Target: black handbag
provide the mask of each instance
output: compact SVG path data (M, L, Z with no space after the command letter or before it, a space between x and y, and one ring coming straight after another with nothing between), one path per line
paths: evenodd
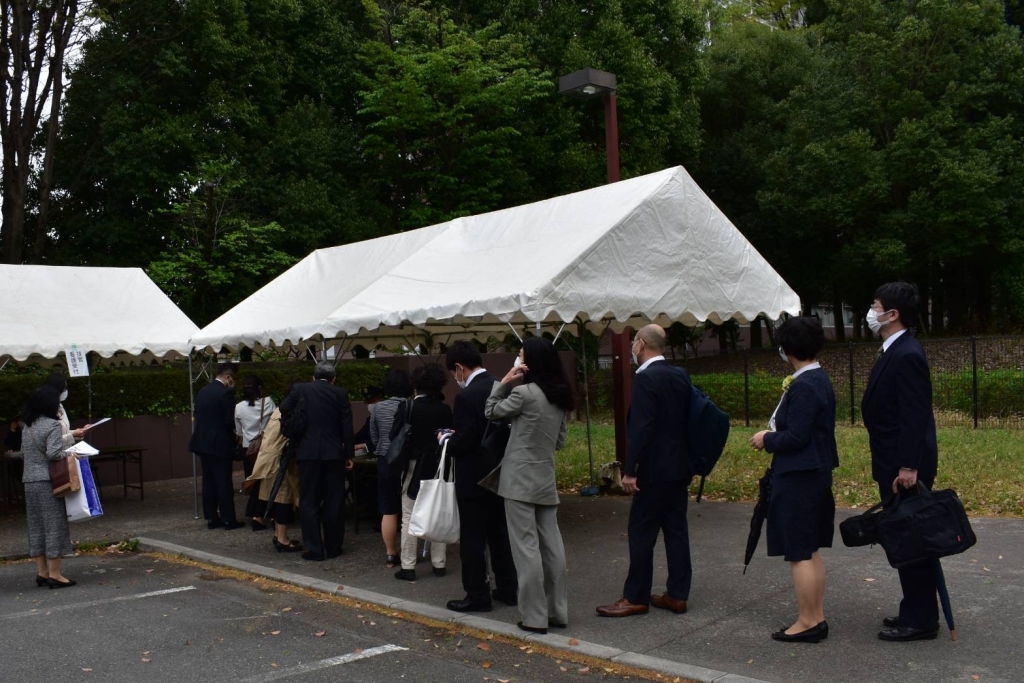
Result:
M511 424L505 421L496 421L492 420L487 423L484 434L481 441L481 446L488 454L492 463L496 466L503 459L511 434Z
M405 448L409 439L409 435L412 429L411 416L413 404L413 399L407 399L405 403L405 409L403 423L396 429L393 425L390 443L385 455L385 461L388 466L398 469L405 469L408 462L408 458L404 457Z
M876 504L863 513L849 518L841 522L839 526L841 537L845 547L859 547L878 543L878 537L877 524L885 501ZM895 499L894 495L888 502L890 503Z
M892 506L885 509L878 515L877 524L878 543L882 545L891 567L899 568L964 552L977 542L963 506L954 490L931 491L919 482L917 495L899 495Z

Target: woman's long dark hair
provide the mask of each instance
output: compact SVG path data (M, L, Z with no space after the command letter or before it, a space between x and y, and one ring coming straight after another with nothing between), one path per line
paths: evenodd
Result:
M537 384L551 403L568 412L574 409L576 405L574 392L566 374L559 355L550 341L540 337L530 337L525 340L523 347L524 363L529 369L524 381Z
M59 404L59 392L48 384L38 388L30 395L23 412L23 421L26 426L31 426L39 417L48 417L56 420Z
M67 379L60 373L55 372L49 375L43 386L49 386L56 390L59 396L63 391L67 390Z
M254 406L256 401L260 399L262 395L262 384L260 379L255 375L248 375L244 381L243 388L243 400L247 401L249 406Z

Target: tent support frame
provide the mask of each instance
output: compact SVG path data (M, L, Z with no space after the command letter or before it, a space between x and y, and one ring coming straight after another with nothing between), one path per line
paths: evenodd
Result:
M194 375L193 358L195 349L190 349L188 354L190 409L190 434L194 433L195 427L195 385L198 380L205 376L211 380L212 363L216 360L215 352L208 359L205 347L201 352L199 360L199 373ZM191 453L192 458L194 505L194 519L199 520L199 497L197 471L197 454Z

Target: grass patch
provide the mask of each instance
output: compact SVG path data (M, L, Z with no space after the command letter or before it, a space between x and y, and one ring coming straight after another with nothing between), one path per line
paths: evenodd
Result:
M935 487L956 489L969 514L976 515L1024 517L1024 454L1020 451L1021 431L1009 429L938 428L939 472ZM772 459L770 455L752 450L748 444L749 438L760 429L734 425L725 452L706 484L705 495L709 499L727 501L752 501L756 499L758 480ZM866 428L861 427L838 426L836 432L841 467L834 471L834 489L837 506L851 508L863 508L877 502L877 486L871 478L870 455ZM571 493L589 483L586 423L574 423L569 425L567 446L555 456L559 489ZM614 426L606 420L592 424L595 476L601 464L614 460Z

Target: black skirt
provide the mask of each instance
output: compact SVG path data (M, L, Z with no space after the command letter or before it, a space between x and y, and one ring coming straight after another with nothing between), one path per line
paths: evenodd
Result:
M396 515L402 513L401 502L401 472L397 469L388 465L385 456L377 456L377 489L378 513L382 515Z
M785 560L790 562L810 560L813 553L823 547L832 547L834 528L835 505L832 489L832 470L820 471L810 470L773 475L767 526L767 547L769 556L783 556Z

